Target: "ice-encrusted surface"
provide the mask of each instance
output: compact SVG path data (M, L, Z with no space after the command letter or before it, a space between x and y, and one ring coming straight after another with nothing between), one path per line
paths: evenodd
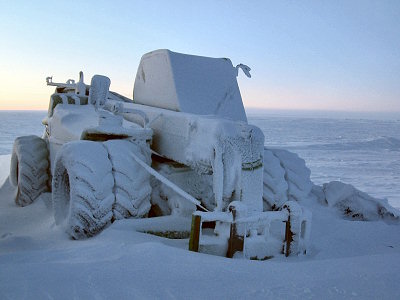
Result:
M135 104L125 104L124 108L144 111L149 117L151 127L154 133L152 149L164 157L191 167L199 173L213 173L213 190L215 194L215 203L211 204L219 210L224 210L231 201L241 199L246 202L250 210L261 211L262 207L261 195L262 191L262 157L264 136L260 129L244 122L237 122L212 116L199 116L191 114L176 112L158 108ZM123 116L129 120L135 121L137 116L128 113Z

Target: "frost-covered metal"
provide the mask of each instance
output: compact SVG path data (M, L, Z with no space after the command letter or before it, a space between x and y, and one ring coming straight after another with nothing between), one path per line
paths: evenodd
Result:
M137 73L134 88L134 99L136 103L175 111L201 115L213 115L224 118L228 118L237 121L247 121L246 116L236 78L237 74L237 70L228 58L214 58L190 55L173 52L169 50L164 49L155 51L145 54L142 58Z
M56 87L55 93L50 97L48 116L43 122L46 127L44 137L35 142L40 149L35 150L43 161L38 176L47 182L36 182L42 191L51 188L56 223L76 239L95 235L116 220L124 218L138 218L168 215L194 216L197 230L196 238L191 239L192 250L234 257L241 255L246 258L264 259L279 254L303 254L307 252L312 216L299 205L307 201L312 188L309 179L309 171L302 160L287 151L264 149L264 135L258 127L248 124L236 78L240 69L250 78L250 68L242 63L234 67L229 59L202 57L177 53L167 50L156 50L143 56L136 75L133 101L110 90L111 79L101 75L94 75L90 85L85 85L81 71L78 82L69 79L66 83L54 83L51 76L46 79L48 85ZM25 162L13 163L14 184L26 188L15 174L23 174L17 167ZM17 151L13 157L23 157L22 152ZM38 193L30 193L32 202ZM35 191L35 184L27 187Z

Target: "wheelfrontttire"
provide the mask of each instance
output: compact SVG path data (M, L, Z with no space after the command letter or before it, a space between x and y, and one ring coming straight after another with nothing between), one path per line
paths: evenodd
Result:
M139 218L147 215L151 207L150 200L151 191L150 180L150 174L133 159L133 155L150 165L151 161L151 155L149 146L145 142L140 144L134 141L126 140L110 140L103 143L106 148L113 168L115 202L113 208L114 219L132 218Z
M285 178L285 171L281 164L280 160L276 157L272 151L264 148L263 167L264 165L263 174L263 201L264 211L269 210L273 210L277 209L283 205L287 201L288 197L287 196L288 184Z
M109 159L107 150L103 143L88 141L75 141L64 145L57 154L52 183L52 198L56 224L65 226L66 231L73 239L79 239L93 236L110 224L113 216L112 208L115 198L113 193L114 181L112 170L112 165Z
M264 163L263 186L263 198L264 210L274 210L278 209L287 201L294 201L301 202L309 200L313 184L310 178L310 171L307 167L304 160L300 158L297 154L285 150L277 149L270 149L264 148Z
M12 185L17 188L17 191L15 201L18 206L26 206L30 204L43 193L49 191L49 160L48 162L49 154L46 141L37 136L32 135L30 136L24 136L16 138L13 148L11 159L9 180Z

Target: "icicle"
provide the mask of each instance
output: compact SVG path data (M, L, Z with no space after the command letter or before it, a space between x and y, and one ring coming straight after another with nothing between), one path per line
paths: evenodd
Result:
M216 208L214 209L217 211L222 211L223 203L223 192L224 172L224 168L222 158L222 148L217 146L214 150L214 161L212 162L213 176L213 188L215 195Z

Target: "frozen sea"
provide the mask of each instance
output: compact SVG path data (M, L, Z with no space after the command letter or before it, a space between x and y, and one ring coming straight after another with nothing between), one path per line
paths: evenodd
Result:
M315 184L320 184L334 180L352 184L359 189L379 198L387 198L393 206L400 208L400 116L341 114L316 114L312 112L268 111L256 111L252 110L248 114L249 123L259 126L265 134L265 145L269 147L286 149L296 153L305 160L307 165L311 170L311 177ZM13 141L17 136L31 134L42 135L44 128L41 122L46 115L46 111L0 111L0 155L11 154Z

